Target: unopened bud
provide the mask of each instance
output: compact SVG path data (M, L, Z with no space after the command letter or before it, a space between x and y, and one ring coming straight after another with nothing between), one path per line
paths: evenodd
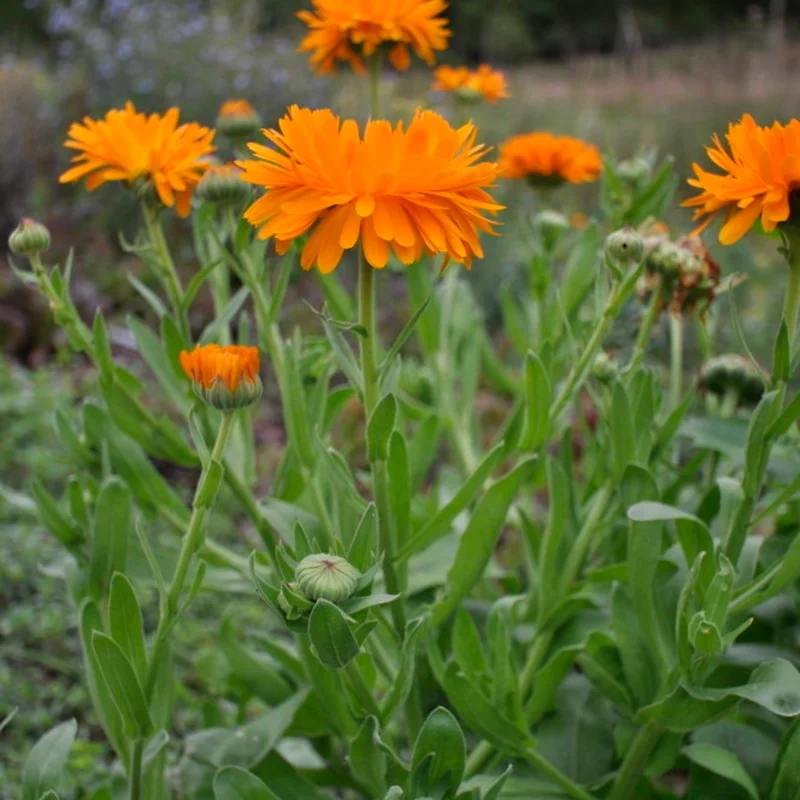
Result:
M540 234L547 248L551 248L562 234L570 228L570 223L567 217L563 214L557 211L551 210L545 210L536 214L534 218L534 227Z
M249 185L242 180L240 171L234 164L210 165L197 187L196 194L201 201L219 205L236 205L244 201L249 195Z
M633 158L635 159L624 160L617 165L616 172L619 179L636 187L643 185L650 177L651 171L650 165L643 158Z
M51 246L51 237L47 228L39 222L29 218L23 218L9 237L8 244L11 252L19 255L28 256L38 255L46 251Z
M629 224L608 236L606 240L605 249L607 261L611 267L624 273L641 262L644 252L644 242L640 234Z
M354 592L360 577L360 572L342 557L329 554L314 554L308 556L299 562L295 571L295 579L304 596L311 600L325 599L335 603L347 599Z
M216 122L216 128L223 134L232 139L244 139L256 135L261 125L261 119L258 113L247 100L240 99L226 101L220 109Z
M611 383L619 374L619 364L616 358L601 350L595 357L591 370L592 375L599 381L603 383Z

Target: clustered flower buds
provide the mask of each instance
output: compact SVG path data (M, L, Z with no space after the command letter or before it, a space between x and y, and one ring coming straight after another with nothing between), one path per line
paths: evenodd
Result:
M35 256L44 252L50 247L51 237L47 228L39 222L29 218L23 218L15 230L9 235L8 245L11 252L22 256Z
M663 300L663 305L676 315L697 311L701 317L706 313L717 292L720 281L720 268L698 237L686 237L677 241L671 240L663 227L659 226L656 232L645 237L645 273L639 287L639 295L643 302L647 302L654 291L659 291Z
M749 359L737 354L724 354L710 359L701 367L698 387L721 398L733 397L737 404L756 405L765 391L765 376Z

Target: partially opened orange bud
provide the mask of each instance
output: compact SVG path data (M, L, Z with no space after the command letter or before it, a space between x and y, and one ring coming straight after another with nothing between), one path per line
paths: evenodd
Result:
M258 349L254 347L238 346L228 346L222 347L216 344L197 346L193 351L182 351L180 355L181 364L186 374L192 381L194 390L198 397L221 411L230 412L251 405L257 401L263 392L263 386L258 373L260 365Z
M250 137L256 134L261 125L261 117L252 105L246 99L232 99L224 102L220 108L216 122L216 128L223 134L233 139L241 139Z

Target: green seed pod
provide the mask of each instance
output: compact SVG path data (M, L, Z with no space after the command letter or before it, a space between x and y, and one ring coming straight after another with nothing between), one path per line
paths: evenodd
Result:
M329 554L314 554L308 556L298 563L295 572L296 581L304 596L312 600L321 599L337 602L347 599L354 591L361 573L342 557Z
M23 218L17 227L9 236L8 245L11 252L19 255L28 256L38 255L44 252L50 247L51 237L47 228L39 222L29 218Z
M605 245L606 258L611 267L623 273L636 266L641 262L644 254L644 241L640 234L629 224L608 236Z

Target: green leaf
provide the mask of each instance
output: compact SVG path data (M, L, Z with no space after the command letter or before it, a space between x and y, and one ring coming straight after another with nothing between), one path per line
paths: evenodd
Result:
M40 800L43 794L57 788L61 781L63 771L77 732L77 722L73 719L57 726L46 733L37 741L27 758L23 771L21 800Z
M736 755L730 751L709 743L698 742L684 747L682 751L687 758L696 764L720 776L741 786L753 800L759 800L758 790L755 784Z
M343 668L358 655L360 648L358 642L352 632L345 616L337 606L324 599L320 599L315 604L309 617L308 632L316 656L323 665L335 669Z
M774 422L770 425L766 435L768 439L774 439L784 435L800 417L800 393L798 393L789 403Z
M127 325L133 334L136 341L138 351L156 378L160 386L174 406L180 411L183 416L188 416L192 403L188 393L188 382L180 379L174 368L173 364L165 347L157 336L137 318L129 315L127 319Z
M791 373L791 361L789 337L785 319L782 319L780 327L774 344L773 357L772 378L774 383L784 383L789 380Z
M293 694L292 686L283 678L279 669L270 660L252 653L247 650L238 642L235 629L231 620L226 618L220 629L218 645L225 657L235 677L243 683L252 694L272 706L278 705Z
M393 343L377 368L379 380L383 379L392 363L412 334L420 318L428 307L434 295L435 287L422 304L417 308L401 330Z
M387 467L389 482L389 503L395 546L400 549L409 541L411 502L410 469L405 440L400 431L396 430L391 434Z
M92 635L92 645L102 677L122 718L126 733L132 739L143 739L151 733L153 728L144 694L133 667L123 651L115 641L101 632L95 630Z
M367 452L369 461L386 460L388 453L388 444L394 428L397 411L397 403L394 395L390 393L383 397L376 407L368 422L366 435L367 441Z
M95 313L93 328L93 341L95 358L102 375L112 379L115 369L111 347L106 326L101 312L99 310Z
M231 322L244 304L249 295L249 290L246 286L242 286L233 296L226 306L214 320L205 328L200 337L198 343L202 345L216 342L220 337L222 332Z
M563 541L568 528L570 513L570 487L569 478L563 466L553 458L548 457L545 463L548 495L550 499L547 522L538 558L538 614L540 623L544 620L557 580Z
M417 772L422 764L432 755L430 766L427 771L427 785L421 789L432 796L439 793L444 787L446 795L455 794L461 784L466 764L466 741L457 720L449 710L440 706L430 713L423 724L415 740L411 763L412 773Z
M213 780L213 787L215 800L278 800L275 794L258 778L248 771L236 766L227 766L219 769L216 773Z
M147 665L143 621L139 604L133 587L125 575L115 571L112 578L109 601L109 628L111 636L121 649L135 670L140 681L144 682L146 678Z
M494 704L480 693L477 689L463 674L455 662L450 662L445 669L443 677L443 687L451 704L459 716L469 728L487 740L503 752L509 754L521 754L534 743L531 737L521 728L504 717Z
M376 506L371 502L364 511L347 549L347 560L362 573L368 570L374 561L378 548L378 531Z
M286 394L282 404L290 445L295 451L303 465L309 469L313 469L316 459L312 433L313 430L308 412L306 397L300 374L300 364L302 353L302 341L299 334L283 349L284 361L283 365L285 390Z
M98 599L108 592L112 576L115 572L124 573L126 565L128 544L131 522L131 499L129 489L119 478L111 477L103 484L97 499L92 539L92 551L90 565L90 584L93 596Z
M640 709L636 718L637 722L656 721L666 730L678 733L688 733L711 723L722 717L738 702L738 698L732 695L727 695L717 699L701 699L690 693L682 684L665 698L656 701Z
M633 424L633 415L630 402L624 385L621 380L616 380L612 390L612 399L608 417L613 459L613 476L616 481L620 479L627 465L635 459L636 441L636 435L644 433L636 430Z
M447 504L440 509L429 521L412 536L405 546L400 548L395 560L400 565L414 554L426 548L448 533L454 520L475 498L481 490L492 471L502 457L504 449L503 444L497 444L487 455Z
M657 502L644 501L628 508L628 518L635 523L642 523L675 521L678 538L688 567L692 566L700 552L706 552L707 556L703 561L701 574L702 582L701 586L704 590L710 584L715 572L714 561L714 545L709 529L702 520L680 509Z
M521 451L534 451L539 449L545 441L549 427L549 413L551 398L551 389L549 377L546 369L540 358L533 351L528 351L525 361L523 383L525 401L524 406L525 421L519 445Z
M435 627L440 624L452 613L480 579L492 554L498 534L506 518L509 508L522 484L532 476L537 460L536 456L525 460L490 487L477 505L460 540L458 549L446 579L446 593L432 608L431 624Z
M421 619L410 622L407 626L400 656L400 664L395 678L387 692L381 705L381 718L387 721L391 720L394 714L406 701L412 688L416 669L417 639L422 629Z
M64 513L59 504L47 491L38 479L32 483L32 495L40 521L47 530L69 549L82 540L81 532L77 525Z
M144 299L159 318L163 318L167 313L166 307L156 293L134 276L126 271L126 277L129 282L140 295Z
M779 754L775 764L769 795L769 800L795 800L800 794L800 720L796 720L787 730L783 738Z
M627 684L640 704L648 702L655 696L658 686L658 672L651 653L646 645L635 610L623 587L617 584L612 595L612 624L614 635L620 654Z
M363 383L360 369L352 349L342 333L336 326L331 318L323 311L319 316L339 367L351 386L363 396Z
M456 662L471 682L479 685L482 678L488 674L487 664L483 644L474 621L470 613L462 606L456 612L452 636L452 648L453 656Z
M350 768L354 776L369 789L372 794L377 796L386 791L386 755L379 744L379 734L378 721L371 715L365 719L356 735L350 743L348 754Z

